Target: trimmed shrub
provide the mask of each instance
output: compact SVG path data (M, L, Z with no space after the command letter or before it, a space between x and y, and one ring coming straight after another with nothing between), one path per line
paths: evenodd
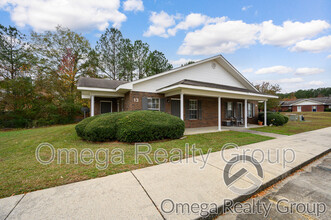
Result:
M331 108L325 108L324 111L327 112L331 112Z
M281 114L277 112L278 113L272 112L267 112L267 125L272 125L270 124L277 126L281 126L287 123L288 121L288 117ZM258 118L260 121L264 121L264 112L260 112Z
M94 141L119 140L125 142L141 142L165 139L174 139L179 138L183 135L185 128L184 122L179 118L163 112L155 111L126 111L128 112L109 113L96 116L85 119L76 125L76 131L79 136L87 140Z

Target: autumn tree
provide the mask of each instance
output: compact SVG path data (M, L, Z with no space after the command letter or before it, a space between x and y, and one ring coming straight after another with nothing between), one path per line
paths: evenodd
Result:
M274 85L268 82L263 82L260 84L255 85L255 88L260 92L264 94L277 95L281 90L280 86L278 84L274 84ZM279 99L277 98L271 98L273 99L268 99L267 104L267 109L270 110L268 111L277 109L279 106ZM263 110L264 108L263 103L260 103L259 105L259 109Z
M61 87L62 91L67 91L59 95L64 96L70 96L75 95L75 86L77 81L80 76L84 76L91 73L86 71L89 55L91 51L90 45L88 40L80 34L74 32L69 29L58 26L55 31L47 31L43 33L39 33L33 32L31 35L33 49L36 55L39 59L39 72L42 74L47 74L46 78L53 83L47 84L52 88L47 88L53 91L58 91ZM71 70L66 72L68 75L70 72L70 76L64 77L64 69L68 68L69 62ZM70 89L68 90L62 89L66 88L68 83L70 83Z

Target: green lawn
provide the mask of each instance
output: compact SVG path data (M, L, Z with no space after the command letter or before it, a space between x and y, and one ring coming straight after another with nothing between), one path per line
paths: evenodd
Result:
M297 112L290 113L286 112L288 113L281 113L286 115L289 114L299 114L304 116L305 120L306 121L299 122L301 121L289 121L286 125L282 126L272 126L256 128L252 128L252 130L255 130L265 132L281 134L287 135L291 135L303 132L319 129L331 126L331 112L305 112L295 113Z
M144 167L151 166L145 159L141 159L139 164L134 164L134 152L135 148L133 144L129 144L117 142L96 143L83 141L75 134L74 125L67 125L63 126L56 126L44 128L18 130L10 131L0 131L0 198L41 189L70 183L93 178L114 174ZM104 170L100 170L96 168L96 161L89 165L85 165L81 163L74 164L74 155L70 154L71 161L70 164L65 164L63 159L61 164L57 164L56 160L48 165L43 165L38 162L35 157L35 151L38 145L43 142L47 142L53 145L56 149L61 148L74 148L80 151L85 148L89 148L95 153L98 148L105 148L111 150L115 148L121 148L125 153L125 164L115 164L109 161L108 168ZM244 145L271 139L270 137L231 131L220 132L187 136L187 138L180 140L171 140L151 143L153 150L151 154L158 148L165 148L169 153L171 149L176 148L185 149L185 143L196 144L196 148L201 148L205 154L209 147L218 152L225 143L235 143L239 145ZM42 160L49 158L51 154L49 149L44 148L41 150Z

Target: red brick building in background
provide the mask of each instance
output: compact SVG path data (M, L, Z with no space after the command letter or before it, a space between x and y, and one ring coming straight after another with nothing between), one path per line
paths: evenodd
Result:
M331 109L331 98L330 96L328 97L321 97L313 98L299 99L292 101L281 101L280 104L281 111L286 112L284 111L299 112L324 112L326 108L327 109Z

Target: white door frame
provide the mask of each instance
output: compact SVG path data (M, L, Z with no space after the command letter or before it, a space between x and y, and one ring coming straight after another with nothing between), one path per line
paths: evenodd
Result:
M297 106L297 112L301 112L302 111L302 107L301 106ZM300 109L300 110L299 111L299 109Z
M102 114L101 111L101 106L102 102L107 103L108 102L109 103L110 101L111 105L111 111L109 112L112 112L112 101L104 100L100 100L100 114Z

